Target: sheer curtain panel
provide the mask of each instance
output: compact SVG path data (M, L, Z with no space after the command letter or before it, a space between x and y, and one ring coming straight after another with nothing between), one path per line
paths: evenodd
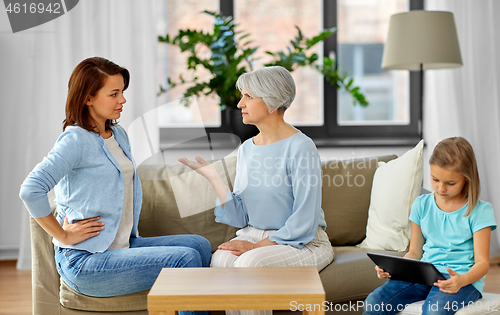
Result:
M464 66L455 70L425 70L424 107L424 136L427 146L424 158L426 162L435 145L442 139L453 136L462 136L471 142L475 152L481 180L481 199L492 203L495 210L496 220L500 224L500 194L498 194L498 180L500 176L500 62L498 58L500 51L500 19L496 16L500 9L500 1L486 0L478 2L465 0L426 0L425 10L449 11L454 14ZM497 229L492 234L491 256L500 256L500 234ZM425 162L424 177L424 186L430 189L429 166Z
M96 56L104 57L128 69L131 74L130 86L124 94L127 100L120 122L126 131L133 121L156 106L156 58L157 54L156 19L156 1L110 0L80 0L75 8L58 18L40 26L18 33L11 32L6 12L1 9L0 18L0 93L2 97L0 108L2 120L0 127L1 154L0 199L0 253L7 253L3 259L17 258L19 269L30 269L30 251L28 214L18 196L20 184L32 169L51 149L62 130L68 81L74 67L85 58ZM11 254L19 248L18 258Z

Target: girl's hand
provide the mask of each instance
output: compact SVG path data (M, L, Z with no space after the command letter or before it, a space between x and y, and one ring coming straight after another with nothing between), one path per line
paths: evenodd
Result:
M65 232L64 234L64 238L61 243L68 245L73 245L81 242L87 239L98 235L100 231L104 229L104 223L97 221L101 217L95 217L79 221L73 224L69 224L67 216L65 217L64 222L62 227Z
M239 256L244 253L257 247L255 244L248 241L238 240L234 240L222 244L218 246L218 249L225 250L230 250L233 255Z
M186 158L182 158L178 159L178 161L194 170L195 171L209 180L218 177L218 175L214 167L210 164L197 155L195 158L197 162L191 161Z
M377 266L375 266L375 270L377 271L377 277L380 279L391 278L391 275L387 272L386 272L382 269Z
M456 293L463 287L462 276L449 268L447 268L448 273L450 274L450 278L446 280L439 280L433 284L441 289L439 290L445 293L454 294Z

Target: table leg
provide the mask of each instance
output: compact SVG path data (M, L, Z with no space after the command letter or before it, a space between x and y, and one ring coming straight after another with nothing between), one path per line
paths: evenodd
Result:
M303 315L325 315L325 311L324 310L316 311L310 311L304 310L303 313Z

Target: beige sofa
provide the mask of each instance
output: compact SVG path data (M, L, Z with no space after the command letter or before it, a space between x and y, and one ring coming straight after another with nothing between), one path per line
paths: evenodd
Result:
M337 305L337 309L343 308L346 313L360 313L361 309L356 308L356 301L362 300L372 291L384 282L376 277L373 263L366 257L366 250L354 247L364 239L368 213L372 180L379 161L389 161L397 156L387 156L355 160L323 162L323 172L322 205L328 226L327 231L335 253L334 262L319 273L326 292L326 300ZM221 243L234 237L236 229L216 222L213 212L214 195L205 179L194 172L189 172L183 164L175 166L141 166L138 171L143 186L144 198L139 226L139 232L142 237L175 234L201 234L211 241L213 251ZM32 218L31 221L33 315L60 314L82 314L90 311L94 314L146 314L146 291L110 298L95 298L78 294L62 283L55 267L53 246L50 238ZM214 164L231 189L235 175L236 157L231 157Z

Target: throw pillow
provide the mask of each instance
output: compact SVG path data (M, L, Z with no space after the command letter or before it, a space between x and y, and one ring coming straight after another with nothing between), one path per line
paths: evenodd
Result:
M404 154L400 157L386 163L380 162L373 179L369 211L368 212L368 221L366 229L366 237L358 247L365 248L398 251L407 251L411 233L409 218L411 207L413 202L419 194L422 184L422 177L423 167L422 163L423 143L422 139L415 147Z

